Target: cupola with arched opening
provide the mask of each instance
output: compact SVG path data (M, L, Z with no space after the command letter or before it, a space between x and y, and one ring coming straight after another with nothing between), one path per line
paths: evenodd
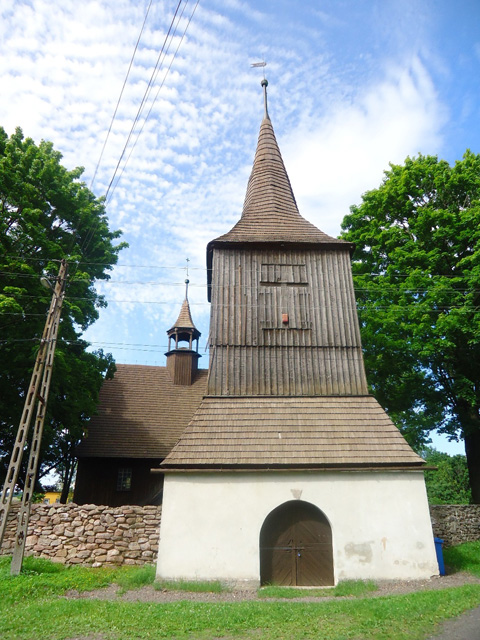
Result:
M189 282L187 278L185 297L178 317L175 323L167 332L169 341L166 355L167 361L167 368L174 384L179 385L192 385L198 366L198 360L201 356L198 352L198 343L201 333L195 326L192 319L188 299L188 286Z

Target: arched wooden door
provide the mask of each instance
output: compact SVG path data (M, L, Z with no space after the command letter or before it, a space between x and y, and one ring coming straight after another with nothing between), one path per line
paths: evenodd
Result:
M330 586L334 584L332 537L330 524L324 514L315 506L306 502L295 500L283 504L271 512L265 520L260 533L260 570L261 584L268 584L302 586Z

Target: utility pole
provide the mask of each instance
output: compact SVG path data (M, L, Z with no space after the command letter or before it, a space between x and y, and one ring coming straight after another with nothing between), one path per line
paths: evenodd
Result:
M36 405L36 416L22 500L20 508L10 575L18 575L21 570L32 497L38 466L41 440L43 429L58 331L65 290L68 267L66 261L62 260L54 289L50 306L25 402L0 502L0 549L2 543L15 487L19 474L23 455L34 410Z

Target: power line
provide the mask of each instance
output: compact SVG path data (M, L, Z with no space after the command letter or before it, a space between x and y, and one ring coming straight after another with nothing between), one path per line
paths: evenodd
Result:
M375 312L386 311L414 311L419 314L442 314L455 311L464 314L468 314L475 315L480 314L480 307L448 306L439 306L438 308L426 307L413 304L409 305L400 305L390 304L388 305L377 305L370 307L370 310ZM108 300L107 303L112 305L117 304L123 305L134 304L140 304L162 306L172 306L178 304L171 301L112 300ZM45 317L46 313L14 312L1 312L0 317L7 316L26 318L29 317ZM324 305L316 307L297 305L296 309L313 312L325 310L325 311L339 308L334 305ZM238 304L234 306L236 310L245 309L264 309L265 305ZM342 311L347 312L356 312L366 310L360 305L358 306L342 306ZM190 306L198 307L200 306L209 307L211 303L205 302L193 302L189 301ZM230 309L231 305L227 304L221 305L217 303L216 308Z
M150 0L140 32L136 43L134 49L130 62L122 87L110 124L98 161L90 184L90 189L92 189L107 143L110 135L123 94L133 63L145 26L152 3L153 0Z
M183 0L179 0L173 17L163 43L156 62L145 91L141 102L120 157L118 161L112 177L105 193L105 200L108 204L109 194L122 161L125 155L129 143L135 127L139 120L153 83L156 77L158 68L164 52L166 44L169 38L180 7Z
M161 61L165 59L169 48L177 29L179 22L188 3L188 0L186 0L179 18L171 36L170 35L178 13L182 0L179 0L173 17L159 54L154 68L130 131L119 159L105 194L105 204L107 205L113 195L113 193L127 165L137 141L149 116L154 103L170 69L178 51L178 46L160 87L154 99L147 115L128 156L123 166L120 174L115 183L115 181L119 168L124 157L136 125L139 120L155 80L159 73ZM137 41L125 80L104 145L101 156L105 147L123 92L145 25L150 8L151 2L150 2L139 37ZM92 240L95 227L99 224L96 220L91 226L84 239L81 249L86 250ZM180 42L181 43L192 18L199 1L198 0ZM170 42L165 52L165 46L170 37ZM94 178L96 175L100 159L94 174Z
M139 265L135 264L119 263L111 264L113 263L91 262L79 260L74 262L79 266L105 266L115 268L159 269L157 270L166 269L179 269L185 271L187 267L178 265L161 265L155 264L147 265L143 264ZM13 255L8 258L24 260L23 261L27 262L31 261L44 263L49 262L61 263L61 259L36 258L28 256ZM189 271L207 271L206 267L193 267L189 265ZM14 272L6 271L2 273L22 273L20 272Z
M163 78L142 125L130 150L129 154L112 191L113 195L114 190L118 184L129 161L134 149L148 119L151 113L153 107L158 97L160 91L164 85L165 81L184 38L191 21L198 5L199 0L197 0L193 11L189 19L170 63L165 73ZM168 50L175 34L173 34L166 52L164 58L168 52ZM183 10L180 18L183 16ZM186 5L184 7L185 10Z
M61 344L76 345L84 345L86 342L89 347L94 346L113 348L116 350L134 350L144 352L158 353L159 351L168 350L168 345L118 342L112 342L84 340L59 340L59 348ZM324 352L323 361L337 361L337 356L329 356L327 352L330 350L342 350L344 358L350 361L358 361L358 357L349 355L353 349L363 350L360 345L304 345L299 348L313 349ZM204 353L214 350L219 346L227 346L225 345L210 345L207 343L201 346L200 351ZM23 342L23 339L12 339L7 342L13 343ZM279 345L260 345L261 347L274 348ZM472 351L458 346L455 350L468 351ZM28 341L40 342L40 338L33 338ZM5 343L8 341L0 341L0 344ZM441 355L439 351L436 355ZM236 345L243 347L244 345Z
M353 273L353 278L410 278L415 275L424 278L426 277L432 280L439 278L454 278L463 279L467 278L469 274L465 273L454 273L450 274L446 273L426 273L422 271L412 270L412 273L396 273L394 277L385 273L377 273L357 274ZM187 270L185 266L175 265L143 264L131 264L119 262L113 265L109 262L88 262L83 260L76 261L77 266L93 266L97 267L106 266L115 269L178 269L183 271ZM36 258L29 256L17 255L13 255L8 258L23 260L26 262L61 262L61 259L51 258ZM38 277L38 274L26 274L16 271L2 271L1 274L23 275L27 277ZM188 271L212 271L204 267L193 267L189 265ZM252 268L251 271L255 273L259 272L258 268ZM372 280L373 285L378 281ZM278 265L281 266L291 266L289 265ZM246 273L247 269L243 271Z
M109 191L127 147L135 125L140 115L146 96L150 90L152 80L159 58L157 58L157 62L148 84L137 113L121 155L119 159L113 175L108 186L105 196L105 203L107 202ZM98 221L94 221L90 226L89 230L88 230L82 243L81 249L85 251L92 241L95 228L98 226ZM176 10L168 31L167 38L171 28L179 7L182 0L179 0ZM163 50L163 44L162 49Z
M408 278L417 275L422 277L437 278L466 278L465 274L433 274L427 273L413 269L411 273L397 273L393 276L385 273L381 273L373 272L365 274L353 274L354 278L360 277L371 278ZM97 266L109 266L113 268L163 269L179 269L186 270L185 266L176 265L140 264L114 263L116 264L97 262L90 262L81 260L76 262L78 265ZM14 259L20 259L25 261L42 262L56 262L60 263L62 259L44 258L38 258L29 256L19 255L9 255L8 257ZM189 270L208 271L205 267L193 267L189 265ZM6 273L17 273L15 272L3 272Z

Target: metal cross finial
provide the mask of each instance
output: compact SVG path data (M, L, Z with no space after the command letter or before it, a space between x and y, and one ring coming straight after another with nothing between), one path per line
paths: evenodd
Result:
M190 259L188 258L186 258L186 275L188 279L189 273L189 271L188 273Z

